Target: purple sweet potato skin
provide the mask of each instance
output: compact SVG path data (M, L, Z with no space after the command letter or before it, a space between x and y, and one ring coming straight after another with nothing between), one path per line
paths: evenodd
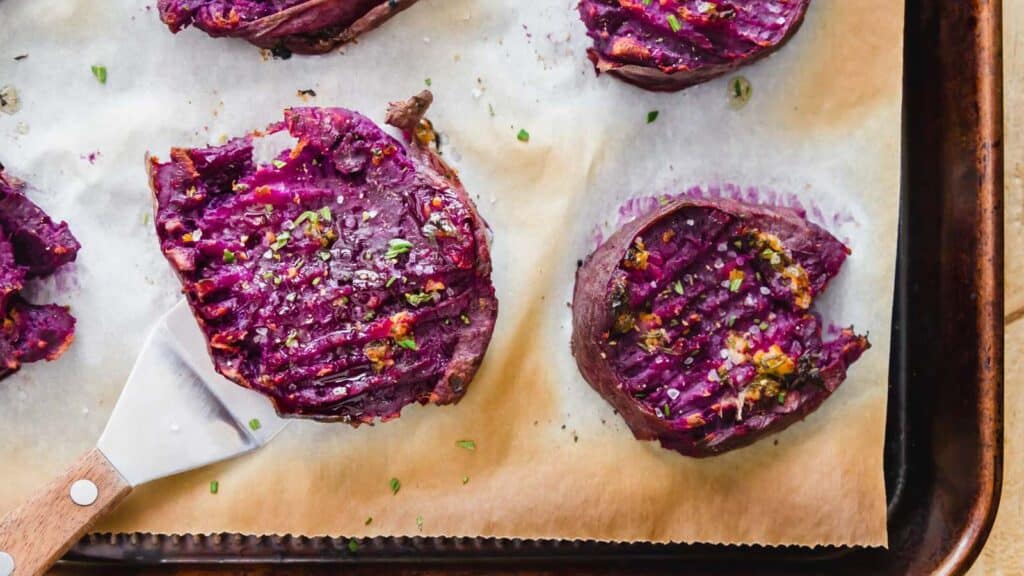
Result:
M833 341L823 342L821 320L811 309L813 298L823 292L846 258L849 250L826 231L787 209L749 205L730 200L681 199L624 226L592 253L578 270L573 303L573 352L583 377L618 410L639 440L659 440L664 447L695 458L711 456L744 446L789 426L817 408L844 381L847 369L870 346L866 338L844 328Z
M230 36L243 38L262 48L283 48L295 53L314 54L322 53L353 40L361 34L378 26L395 14L412 5L417 0L159 0L158 8L162 21L175 33L189 26L194 26L214 37Z
M6 174L0 166L0 318L0 377L4 377L19 369L24 362L57 359L70 345L74 336L75 321L66 307L55 305L37 305L27 302L20 294L26 280L49 275L64 265L75 260L80 246L69 230L65 222L55 222L26 196L24 182Z
M657 91L674 91L707 81L765 56L781 47L800 27L811 0L661 0L645 3L641 0L581 0L577 8L594 44L587 52L598 73L606 72L645 89Z
M156 224L162 250L182 280L185 293L204 332L217 370L237 383L268 395L281 415L358 424L394 418L410 402L445 404L457 402L464 394L488 346L498 309L491 281L487 229L458 180L429 149L416 140L407 148L360 114L341 108L298 108L286 110L284 123L270 127L271 132L287 129L299 142L268 165L257 165L252 158L252 137L238 138L222 146L202 149L174 149L169 162L149 161L156 206Z

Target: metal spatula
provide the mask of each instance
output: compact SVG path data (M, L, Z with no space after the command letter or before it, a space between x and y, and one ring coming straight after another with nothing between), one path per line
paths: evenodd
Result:
M113 509L135 486L253 451L271 440L288 422L277 417L270 403L257 393L237 386L216 372L205 348L205 340L186 303L182 301L160 319L145 343L97 446L83 455L60 476L0 521L0 576L41 574L52 564L102 516Z

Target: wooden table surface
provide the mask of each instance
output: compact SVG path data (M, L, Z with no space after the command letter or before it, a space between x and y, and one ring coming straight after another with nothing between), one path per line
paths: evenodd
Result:
M970 576L1024 576L1024 0L1004 0L1004 24L1005 166L1005 264L1006 268L1005 297L1005 457L1002 499L995 527L981 556L970 572ZM317 576L338 573L337 569L305 568L285 571L280 568L208 568L200 567L156 568L140 572L105 569L87 570L77 567L65 567L53 571L53 575L119 575L123 574L195 576L265 576L285 574L292 576ZM410 568L388 571L389 576L412 576L442 574L449 576L494 573L453 567L438 567L429 569ZM346 570L346 574L358 576L382 573L379 567L368 567ZM532 570L527 572L500 572L506 575L522 574L545 576L548 572Z

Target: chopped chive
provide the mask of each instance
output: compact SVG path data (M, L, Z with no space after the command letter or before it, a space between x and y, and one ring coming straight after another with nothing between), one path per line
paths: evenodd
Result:
M462 483L463 485L468 484L469 480L469 476L468 475L464 475L462 479Z
M682 295L684 294L684 288L681 281L677 280L678 281L675 281L673 285L673 289L677 294Z
M418 530L422 531L423 527L423 517L421 516L417 516L416 519L416 523Z
M393 494L397 494L401 488L401 484L398 479L393 477L390 481L390 487Z
M332 221L332 214L331 210L329 206L323 206L319 211L320 218L326 221Z
M391 276L386 282L385 287L390 288L394 283L397 279L397 277Z
M743 107L750 99L752 95L752 84L743 76L735 76L729 83L730 105L737 109Z
M656 121L659 115L659 111L658 110L654 110L647 113L647 123L650 124Z
M404 295L405 298L410 305L415 306L419 306L426 303L433 301L433 295L421 292L416 293L409 293Z
M293 226L296 227L303 223L304 221L309 220L314 223L318 222L319 217L317 213L312 211L305 211L296 218L293 222Z
M226 249L223 252L222 258L223 262L228 264L236 262L236 257L235 253L230 250Z
M276 168L280 169L286 166L286 162L279 160L276 159L272 161L272 163Z
M107 67L100 65L91 65L91 72L98 82L102 84L106 84L107 80Z
M219 482L215 480L210 482L209 489L211 494L217 494L219 490Z
M279 250L286 245L291 238L291 234L286 231L278 234L276 240L270 245L271 249L275 251Z
M407 240L399 238L389 240L388 245L388 249L385 254L385 259L392 260L397 259L398 255L409 252L413 247L412 243Z
M666 418L670 417L670 408L668 404L664 404L666 405L663 405L663 411L664 415Z
M784 405L786 396L787 395L786 391L780 391L777 396L777 400L779 405Z
M317 255L321 261L328 262L331 258L331 253L327 251L320 251Z
M430 77L426 77L428 78L425 78L425 84L428 88L429 87L432 85L432 81Z
M405 338L396 340L396 344L397 344L403 348L411 350L418 350L418 346L414 339L410 338Z
M517 139L521 142L525 143L530 141L530 135L528 131L522 128L517 135Z
M682 26L675 14L668 14L666 18L673 32L678 32L681 30Z
M358 543L355 539L351 539L348 543L348 549L351 553L355 553L357 552L359 548L359 544Z
M459 440L454 443L459 447L471 451L475 451L476 447L475 441L471 440Z
M252 418L248 423L249 428L253 431L257 431L261 428L261 424L258 418Z
M372 516L368 516L364 522L364 526L368 526L373 522L373 518Z

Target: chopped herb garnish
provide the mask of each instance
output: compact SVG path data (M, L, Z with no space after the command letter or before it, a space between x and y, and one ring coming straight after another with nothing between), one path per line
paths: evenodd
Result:
M388 249L385 254L385 258L389 260L393 260L397 259L398 255L409 252L413 247L412 243L407 240L399 238L389 240Z
M777 400L779 405L784 405L786 396L787 395L786 391L780 391L777 396Z
M734 108L741 108L749 101L752 95L752 86L748 80L742 76L735 76L729 83L730 105Z
M308 220L314 223L318 221L319 217L317 213L312 211L305 211L298 216L293 222L293 226L297 227L304 222Z
M418 530L422 531L423 527L423 517L421 516L417 516L416 519L416 523Z
M322 261L326 262L330 260L331 258L331 253L328 251L319 251L317 254L318 258Z
M429 87L432 85L432 81L430 77L426 77L428 78L425 78L425 84L428 88Z
M270 246L273 251L277 251L284 247L288 242L291 238L291 234L286 231L277 235L276 239Z
M276 168L280 169L284 167L287 163L281 160L276 159L272 161L272 163Z
M318 276L314 278L311 283L314 286L316 286L320 284L323 278Z
M418 350L418 346L414 339L410 338L397 339L395 343L403 348L411 350Z
M729 290L732 292L738 292L742 284L745 275L743 271L739 269L733 269L729 275Z
M248 423L249 428L253 431L257 431L261 428L261 424L258 418L252 418Z
M471 451L475 451L476 447L475 441L471 440L459 440L454 444L458 447Z
M673 285L673 289L677 294L682 295L684 294L684 288L681 281L677 280L678 281L675 281Z
M372 516L368 516L364 522L364 526L368 526L373 522L373 518Z
M270 249L274 251L278 251L285 247L285 246L292 237L291 233L285 232L278 235L278 239L274 240L272 244L270 244Z
M223 252L222 258L223 262L228 264L236 262L236 257L235 253L230 250L226 249Z
M211 494L217 494L219 490L219 482L215 480L210 482L209 489Z
M319 210L319 214L320 218L326 221L332 221L332 214L331 210L329 206L324 206Z
M668 404L664 404L666 405L663 405L663 413L666 418L670 417L670 407Z
M465 314L460 314L460 320L464 323L462 324L469 325L471 322L469 316Z
M394 283L397 279L397 277L392 276L387 280L385 284L386 288L390 288Z
M406 300L413 306L419 306L426 303L433 301L433 295L421 292L417 293L408 293L404 295Z
M348 548L351 553L355 553L357 552L359 548L359 544L358 543L355 539L351 539L348 543Z
M678 32L681 30L682 26L678 19L675 15L670 13L666 17L669 25L673 32Z
M768 330L769 326L766 322L761 322L759 325L759 329L763 332Z
M397 494L401 487L400 481L396 478L391 478L390 483L390 487L393 494Z
M289 348L295 347L299 344L297 339L298 337L296 330L291 330L288 334L285 342L285 346Z
M92 73L96 80L102 84L106 84L107 80L107 67L100 65L92 65L91 68Z
M297 91L297 92L299 96L304 96L315 97L317 96L316 92L312 89L301 89Z
M647 113L647 123L650 124L656 121L659 115L659 111L658 110L654 110Z
M462 479L462 484L464 485L468 483L469 481L469 477L468 475L464 475Z
M525 143L530 141L530 135L528 131L522 128L517 135L517 139L521 142Z

